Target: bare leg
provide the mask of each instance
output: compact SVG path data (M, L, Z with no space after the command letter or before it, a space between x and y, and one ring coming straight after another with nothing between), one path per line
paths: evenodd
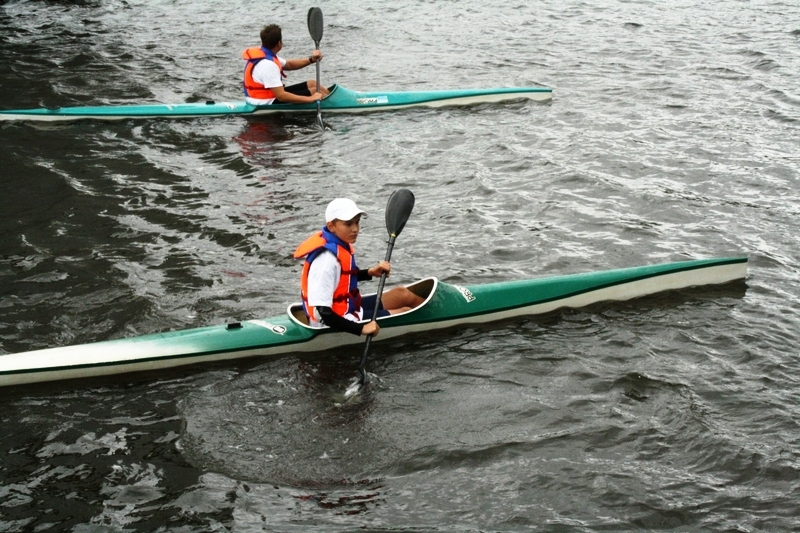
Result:
M409 290L405 287L397 287L383 293L381 297L381 302L384 309L388 310L391 314L395 314L413 309L424 302L424 298L420 297Z
M311 79L313 80L308 80L307 83L309 91L312 95L316 92L317 92L316 87L316 80ZM324 95L322 96L326 96L331 93L330 92L326 87L322 86L320 86L320 92Z

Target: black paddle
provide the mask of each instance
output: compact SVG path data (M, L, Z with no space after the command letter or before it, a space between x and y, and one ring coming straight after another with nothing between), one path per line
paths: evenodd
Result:
M322 10L317 7L313 7L308 10L307 20L309 32L315 43L315 48L319 51L319 44L323 35L323 17ZM324 130L324 125L321 114L321 101L317 100L317 114L316 121L320 129ZM317 91L321 93L320 84L320 66L319 61L316 61L316 79Z
M389 238L387 252L385 258L386 262L390 260L395 240L404 227L413 209L415 201L415 197L411 191L407 189L398 189L392 193L388 201L385 215L386 227L389 234ZM365 366L372 338L371 334L366 339L364 350L359 367L360 381L360 385L365 385L367 381L367 375L365 371ZM371 319L376 320L387 273L383 272L381 276L378 287L375 305Z

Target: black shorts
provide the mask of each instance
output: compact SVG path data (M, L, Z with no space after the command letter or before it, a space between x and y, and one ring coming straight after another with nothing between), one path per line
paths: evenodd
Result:
M363 311L363 316L362 320L371 320L375 305L377 295L371 295L363 298L361 303ZM382 308L382 301L378 311L378 317L384 317L390 315L389 311Z
M300 83L284 87L285 91L296 95L309 97L311 94L309 90L307 81Z

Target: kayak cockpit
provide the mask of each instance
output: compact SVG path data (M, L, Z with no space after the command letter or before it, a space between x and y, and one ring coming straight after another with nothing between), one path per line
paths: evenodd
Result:
M439 283L437 278L433 277L428 277L415 282L405 287L415 294L424 299L423 303L414 309L393 316L398 316L413 313L424 307L430 300L435 293ZM287 312L289 319L293 322L303 327L314 330L323 329L330 329L326 326L318 327L309 326L309 322L301 303L294 303L288 307ZM382 320L390 317L382 317L377 320Z

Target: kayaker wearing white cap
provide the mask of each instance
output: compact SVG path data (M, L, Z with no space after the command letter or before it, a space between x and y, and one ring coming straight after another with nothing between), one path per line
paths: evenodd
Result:
M357 283L379 276L384 272L389 275L391 268L390 262L382 261L370 269L357 269L353 244L358 237L361 216L365 214L351 199L337 198L328 204L325 214L325 226L301 244L293 254L296 259L305 258L301 279L301 297L310 325L316 327L325 326L359 335L377 335L380 328L375 320L364 324L358 323L366 317L371 317L375 306L375 295L362 299ZM382 294L378 315L380 317L407 311L421 304L424 300L404 287L396 287Z

